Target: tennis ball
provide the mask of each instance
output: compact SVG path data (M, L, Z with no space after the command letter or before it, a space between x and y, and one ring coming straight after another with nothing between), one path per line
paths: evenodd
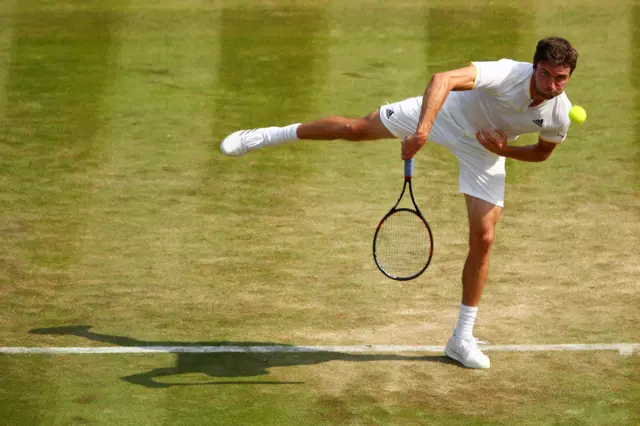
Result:
M576 105L571 108L569 112L569 116L570 120L578 124L582 124L586 119L587 118L587 114L584 108Z

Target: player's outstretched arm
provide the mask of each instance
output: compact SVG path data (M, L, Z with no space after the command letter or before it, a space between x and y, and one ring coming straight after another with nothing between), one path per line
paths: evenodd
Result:
M412 158L426 142L432 127L434 120L451 91L460 91L473 89L477 71L473 64L467 67L434 74L424 93L423 98L420 116L416 130L414 134L405 138L402 145L402 159L405 160Z

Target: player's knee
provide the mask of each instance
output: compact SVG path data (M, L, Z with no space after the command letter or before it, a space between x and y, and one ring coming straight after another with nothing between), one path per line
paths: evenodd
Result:
M349 123L345 124L345 135L344 139L350 141L360 141L370 139L369 122L364 119L355 119Z
M489 252L493 244L494 240L494 233L493 229L481 228L482 229L472 230L470 237L470 248L473 250L485 253Z

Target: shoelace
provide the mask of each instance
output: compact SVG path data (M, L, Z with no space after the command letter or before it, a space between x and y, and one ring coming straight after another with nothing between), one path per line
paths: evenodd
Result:
M472 337L471 341L477 346L479 344L483 345L487 345L491 343L487 341L482 341L475 337ZM454 336L455 334L455 329L454 331Z
M243 133L243 138L241 139L244 146L249 149L259 144L263 141L263 137L256 133L252 134L251 135L252 129L244 134Z

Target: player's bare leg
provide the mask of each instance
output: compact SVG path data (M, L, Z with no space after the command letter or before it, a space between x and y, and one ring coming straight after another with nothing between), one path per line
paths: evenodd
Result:
M396 137L384 126L379 115L379 109L362 118L357 119L342 117L328 117L315 121L301 124L297 129L297 135L299 139L316 140L330 140L341 139L349 141L359 141L383 139L391 139Z
M481 296L485 286L488 273L490 252L494 241L495 229L503 208L470 195L465 195L469 224L469 250L462 274L462 301L457 325L453 335L449 340L445 352L450 357L471 368L490 368L490 360L478 349L476 340L473 336L473 328Z
M352 118L333 116L310 122L293 124L285 127L271 127L246 130L235 132L225 138L220 146L221 151L227 156L241 156L252 150L272 146L276 146L286 142L298 140L332 140L341 139L351 141L373 140L389 138L394 138L393 134L384 126L379 116L379 109L361 118Z
M469 224L469 250L462 274L462 283L463 287L462 304L471 307L478 307L488 274L490 253L494 238L496 225L502 212L502 208L479 198L465 195Z

